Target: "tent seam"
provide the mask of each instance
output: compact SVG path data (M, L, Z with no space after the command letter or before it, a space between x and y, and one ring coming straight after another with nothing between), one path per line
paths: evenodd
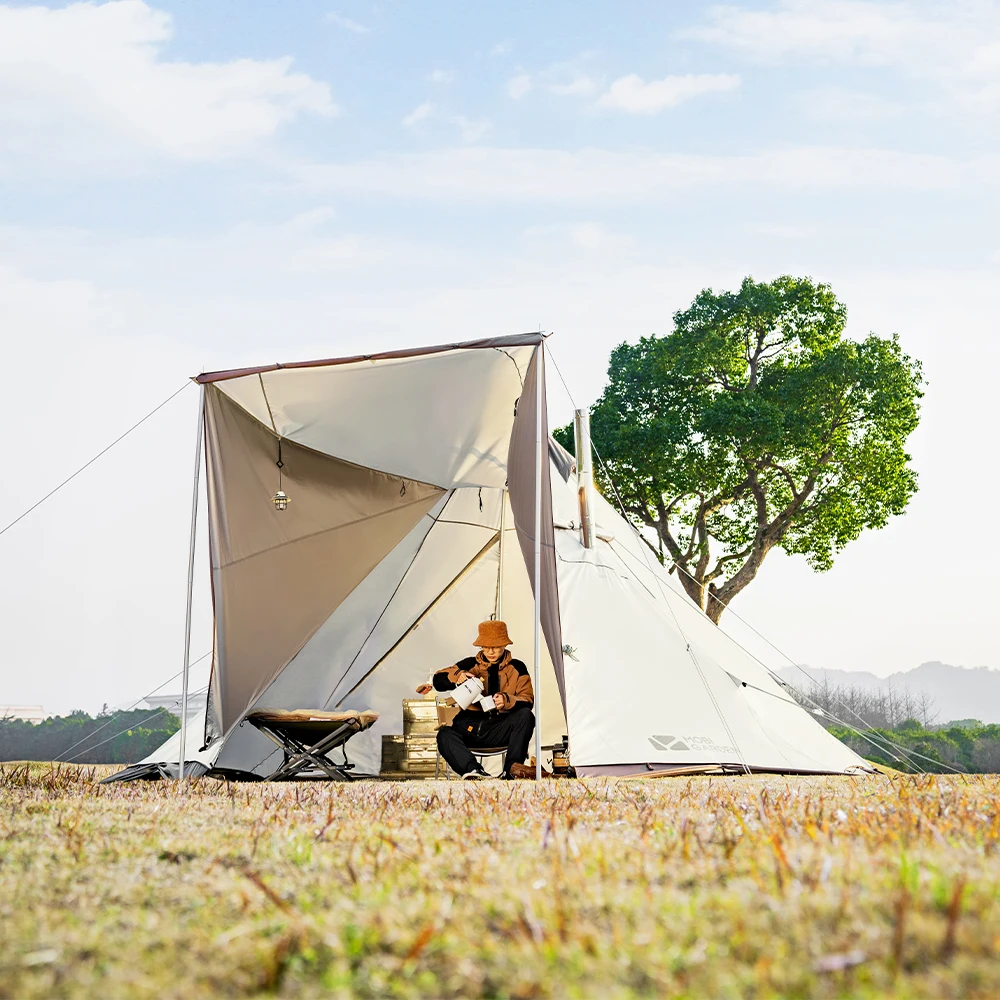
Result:
M328 705L338 687L348 675L364 648L388 610L430 535L437 520L429 511L427 515L433 523L424 535L382 610L350 662L341 676L333 686L323 705ZM451 490L449 495L442 506L442 513L446 508L454 496L455 491Z
M467 485L459 483L446 486L399 473L362 464L343 457L322 451L280 433L274 427L270 427L222 389L216 388L217 392L224 396L227 403L239 410L244 417L250 420L278 439L319 457L335 461L351 467L391 479L403 481L411 485L422 485L439 490L443 493ZM500 487L483 486L483 488L498 488Z
M389 647L369 669L336 703L335 707L340 707L347 698L363 684L407 637L436 605L455 585L463 576L472 567L492 548L499 538L499 532L495 531L492 538L475 555L424 608L414 619L399 638ZM351 664L353 666L368 640L367 637ZM403 579L407 576L412 567L412 563ZM388 609L388 604L382 614ZM333 691L329 697L333 698ZM403 585L401 580L399 586ZM414 562L418 552L414 557Z
M382 511L323 529L274 545L251 554L219 565L217 570L224 570L247 562L258 557L277 551L285 547L316 538L320 536L404 510L411 506L426 503L428 497L423 497L387 509Z

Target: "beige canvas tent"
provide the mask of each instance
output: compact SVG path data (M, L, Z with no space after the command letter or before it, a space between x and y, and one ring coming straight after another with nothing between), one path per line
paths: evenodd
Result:
M350 742L360 772L377 773L381 734L400 730L400 704L431 672L467 654L478 620L502 614L514 640L514 652L536 671L540 745L569 734L572 761L580 775L641 773L703 765L739 770L840 773L869 766L823 729L768 670L709 621L658 564L634 530L590 485L587 472L546 433L545 338L529 334L384 354L202 374L215 648L207 717L120 777L175 773L183 741L190 772L262 776L275 769L277 749L243 719L255 708L374 709L382 717L376 726ZM271 499L279 488L288 496L287 510L278 510Z

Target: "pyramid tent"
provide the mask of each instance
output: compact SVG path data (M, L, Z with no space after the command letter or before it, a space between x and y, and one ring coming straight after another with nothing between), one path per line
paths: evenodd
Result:
M400 704L431 672L466 656L478 622L499 613L508 624L516 655L532 666L537 594L541 632L535 709L543 745L567 736L578 775L635 774L699 766L801 773L841 773L871 767L822 728L792 697L772 672L719 629L684 595L629 524L599 494L593 498L594 543L583 545L579 481L572 456L539 430L546 410L543 336L530 334L376 355L202 374L215 645L206 718L187 727L187 757L196 772L263 777L280 763L280 751L244 719L252 709L374 709L380 722L350 742L351 756L363 774L379 771L381 735L400 730ZM177 773L179 735L117 778ZM270 502L280 478L290 504L281 512ZM536 487L540 500L537 586L535 567Z

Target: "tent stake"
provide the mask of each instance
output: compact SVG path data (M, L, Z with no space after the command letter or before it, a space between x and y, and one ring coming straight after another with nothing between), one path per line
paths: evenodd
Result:
M536 374L536 463L534 535L534 687L536 716L535 737L536 780L540 782L542 778L541 745L540 652L541 628L541 606L540 601L541 585L541 523L543 466L542 437L543 418L542 409L543 400L544 356L544 345L540 344L536 349L539 353Z
M203 384L200 388L193 483L186 605L180 732L179 764L178 779L185 779L186 730L189 690L190 648L194 569L202 441L204 419L205 389Z

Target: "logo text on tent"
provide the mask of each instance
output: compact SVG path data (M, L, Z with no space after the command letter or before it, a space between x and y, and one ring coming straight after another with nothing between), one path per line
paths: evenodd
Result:
M713 738L705 736L692 736L686 735L677 737L670 735L656 735L647 738L655 750L675 752L682 751L710 751L714 753L723 753L736 754L736 749L731 746L717 744Z

